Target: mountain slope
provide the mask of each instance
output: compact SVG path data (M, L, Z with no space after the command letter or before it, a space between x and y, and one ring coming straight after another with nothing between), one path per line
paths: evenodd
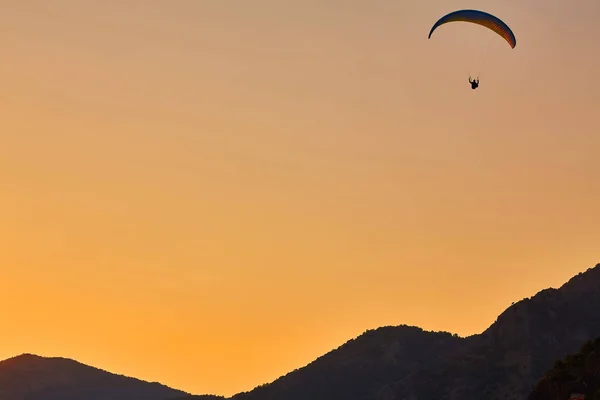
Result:
M234 400L267 400L283 399L287 400L350 399L368 398L382 385L419 367L424 366L460 348L462 339L449 333L440 333L428 332L416 327L400 326L402 327L386 327L368 331L357 338L346 343L337 349L321 357L307 366L292 372L270 384L259 387L252 391L234 396Z
M431 400L486 399L521 400L527 396L533 385L553 363L556 359L576 350L586 341L600 335L600 263L596 267L576 276L559 289L545 289L535 296L512 305L484 333L466 338L458 338L446 333L434 333L404 326L382 328L367 332L306 366L290 373L269 384L260 386L251 391L234 396L233 400L303 400Z
M468 338L465 350L426 369L422 369L397 382L390 394L381 392L379 400L424 399L470 399L503 400L523 399L548 368L552 366L555 360L575 351L585 342L600 335L600 263L594 268L577 275L559 289L546 289L529 299L525 299L511 306L484 333Z
M64 358L46 358L28 354L0 361L0 399L5 400L164 400L169 398L186 396L185 392L172 389L157 383L149 383L136 379L113 374Z
M291 372L273 382L233 396L233 400L474 400L523 400L556 360L576 351L587 341L600 336L600 264L584 273L580 273L558 289L546 289L511 306L483 333L464 338L444 332L427 332L414 326L385 327L369 331L321 357L304 367ZM5 400L196 400L219 400L220 396L194 396L162 386L111 374L70 360L23 355L0 363L0 399Z
M584 394L586 399L595 400L600 400L600 337L586 343L577 354L570 354L562 360L555 361L553 368L547 372L542 380L538 383L533 391L526 400L568 400L572 394Z

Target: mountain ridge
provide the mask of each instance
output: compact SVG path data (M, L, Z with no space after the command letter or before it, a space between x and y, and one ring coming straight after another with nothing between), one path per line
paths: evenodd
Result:
M330 373L326 379L319 377L324 375L316 370L324 357L333 357L336 351L343 351L343 345L318 358L314 361L269 383L233 396L233 400L270 400L281 399L292 400L308 398L315 400L353 399L368 400L413 400L481 398L492 399L522 400L535 382L554 360L575 349L587 340L600 335L600 319L594 312L594 307L600 308L600 263L574 276L558 288L543 289L534 295L512 304L482 333L458 339L456 347L447 349L436 358L431 359L406 373L385 381L387 368L377 377L372 377L373 386L379 385L379 389L371 393L353 397L340 384L333 390L331 380L338 381ZM361 360L356 360L354 372L346 370L339 373L347 376L364 369ZM359 341L367 334L381 332L380 328L368 331L347 343ZM576 313L579 301L586 305L584 313ZM380 346L396 346L382 337ZM577 318L590 322L592 326L578 323ZM358 385L352 379L348 379L350 386ZM368 380L368 375L353 377ZM308 369L316 369L310 378ZM300 388L299 392L291 391L292 387ZM379 366L386 366L383 360ZM448 333L436 332L443 335Z
M103 400L107 399L116 400L164 400L170 397L189 395L187 392L171 388L158 382L149 382L134 378L108 372L99 368L87 365L71 359L60 357L48 357L40 356L29 353L22 354L0 361L0 397L4 400L74 400L78 399L95 400Z
M342 400L456 400L464 398L494 400L523 400L555 360L577 351L583 343L600 336L600 276L600 263L572 277L558 288L547 288L506 308L488 328L481 333L464 337L446 332L426 331L416 326L400 325L370 329L310 362L270 382L231 396L228 400ZM122 379L133 379L137 384L147 385L132 397L103 397L99 394L81 398L92 400L221 400L227 397L211 395L193 395L156 383L152 383L111 373L70 360L57 357L40 357L28 353L0 362L0 396L4 400L25 400L25 397L7 398L3 396L3 366L10 366L15 358L39 360L66 360ZM26 400L74 400L79 397L56 397L57 389L52 385L46 393L34 391Z

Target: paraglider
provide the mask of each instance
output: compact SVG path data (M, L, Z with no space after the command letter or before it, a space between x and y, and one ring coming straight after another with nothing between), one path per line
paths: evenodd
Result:
M481 11L469 9L465 9L452 12L440 18L432 27L427 38L430 39L435 30L442 25L452 22L467 22L479 25L486 28L490 29L504 39L513 50L516 45L516 37L511 29L507 24L497 17L491 14ZM469 76L469 82L473 90L479 86L479 78L473 80Z
M479 85L479 79L477 78L474 80L471 79L471 77L469 77L469 82L471 85L472 89L476 89Z

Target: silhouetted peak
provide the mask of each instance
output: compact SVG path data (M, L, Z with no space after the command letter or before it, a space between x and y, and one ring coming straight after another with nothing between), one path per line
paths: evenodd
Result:
M94 371L108 374L109 373L95 367L89 366L68 358L60 357L46 357L28 353L19 355L0 362L0 368L9 368L12 370L25 370L39 372L55 369L69 369Z
M600 294L600 264L597 264L596 266L578 274L572 278L560 288L560 290L570 295L585 294L592 292Z
M385 326L374 329L367 330L357 337L349 340L337 348L320 357L316 361L325 358L332 360L341 357L360 357L366 354L375 354L379 352L396 351L401 347L407 351L414 346L419 346L425 343L433 344L440 340L445 341L453 341L460 340L459 336L446 332L425 331L421 327L405 325L397 326Z
M11 362L27 362L27 361L43 359L44 357L29 353L24 353L7 359L2 361L0 361L0 363Z
M44 357L31 354L22 354L0 362L0 391L3 399L22 399L29 398L55 400L73 400L83 398L90 400L102 400L106 399L119 400L143 399L148 400L160 400L187 395L187 393L156 383L147 382L137 379L115 374L83 364L71 359L58 357Z
M594 299L600 299L600 264L576 275L558 289L554 288L543 289L533 296L526 298L514 303L498 316L496 321L483 334L506 338L511 337L516 340L529 328L525 322L537 319L544 315L552 319L552 315L570 305L580 302L584 299L588 302Z
M374 339L378 340L385 339L408 339L412 337L416 337L420 338L424 336L453 336L451 333L443 331L438 332L436 331L427 331L417 326L401 325L396 326L385 326L374 329L369 329L355 339L354 339L346 343L349 343L354 340L370 340Z
M47 358L33 354L27 353L19 355L0 361L0 368L11 368L11 369L27 367L41 363L43 363Z

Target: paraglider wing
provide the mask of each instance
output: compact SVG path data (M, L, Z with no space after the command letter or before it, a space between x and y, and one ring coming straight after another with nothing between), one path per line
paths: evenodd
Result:
M513 49L516 45L516 38L514 34L507 24L495 16L485 12L476 10L459 10L450 13L444 16L437 21L430 30L428 38L431 38L432 33L440 26L447 23L461 21L473 23L483 26L493 31L505 39Z

